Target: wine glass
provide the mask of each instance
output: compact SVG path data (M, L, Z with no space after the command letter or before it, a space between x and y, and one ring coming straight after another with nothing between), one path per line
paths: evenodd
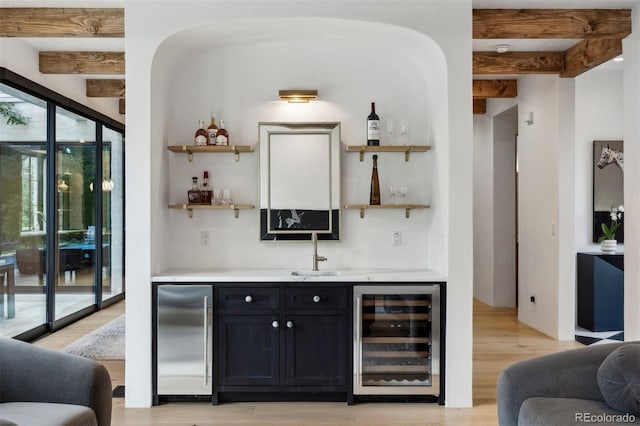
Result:
M408 129L409 125L408 120L404 119L403 118L400 122L400 134L404 145L406 145L406 137L408 133Z
M398 197L397 199L398 193L398 188L395 186L390 186L389 188L389 192L391 203L392 204L398 204Z
M392 119L391 118L387 118L386 121L386 129L389 136L389 144L392 144L392 137L394 130L394 123Z

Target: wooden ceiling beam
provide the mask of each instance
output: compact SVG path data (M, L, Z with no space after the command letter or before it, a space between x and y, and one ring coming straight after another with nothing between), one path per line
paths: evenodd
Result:
M125 79L86 79L86 97L116 97L120 98L125 96Z
M124 37L124 8L25 8L2 8L0 15L0 36L5 37Z
M490 52L473 52L473 74L558 74L564 72L564 52L508 52L504 53Z
M473 80L473 99L500 98L512 98L517 96L517 80Z
M586 39L603 38L608 39L623 38L631 33L631 9L473 9L473 39Z
M568 49L564 52L565 58L565 71L559 75L564 78L570 78L575 77L593 68L622 54L622 40L618 39L611 39L607 40L584 40Z
M487 103L486 99L473 99L473 114L476 115L482 115L486 113L486 107Z
M39 53L39 69L41 73L48 74L125 74L125 65L124 52L91 52L85 51L81 52L77 51L44 51Z

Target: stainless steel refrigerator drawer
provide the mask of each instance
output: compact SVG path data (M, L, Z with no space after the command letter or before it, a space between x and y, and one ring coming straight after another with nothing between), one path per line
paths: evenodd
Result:
M157 287L157 395L212 395L213 317L212 313L213 287L209 285L177 285L165 284Z

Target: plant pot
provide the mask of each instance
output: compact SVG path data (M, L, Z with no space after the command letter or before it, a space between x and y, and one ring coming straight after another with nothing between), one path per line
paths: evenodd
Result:
M613 239L606 239L601 241L601 249L602 253L608 254L612 254L616 252L617 248L617 240Z

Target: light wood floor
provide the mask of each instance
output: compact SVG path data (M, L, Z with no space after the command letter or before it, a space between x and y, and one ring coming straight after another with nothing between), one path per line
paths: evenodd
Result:
M442 407L435 404L379 403L365 403L349 406L343 403L235 403L212 406L207 403L172 403L146 409L124 408L124 399L114 398L112 424L137 426L150 425L192 426L225 425L454 425L493 426L497 424L495 389L498 373L506 366L516 361L539 355L583 346L576 342L558 342L518 322L515 308L492 308L474 300L473 408L461 409ZM39 346L58 349L114 318L124 312L124 302L120 302L37 342ZM105 365L110 372L114 386L124 384L124 362L106 361Z

